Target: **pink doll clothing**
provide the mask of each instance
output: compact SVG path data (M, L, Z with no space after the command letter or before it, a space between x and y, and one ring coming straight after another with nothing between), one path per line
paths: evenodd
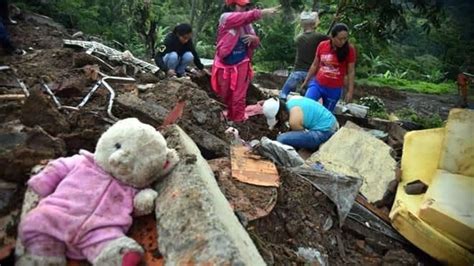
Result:
M60 249L65 250L67 257L74 259L87 259L92 262L108 242L125 235L132 223L133 199L138 191L133 187L123 184L100 168L95 162L93 153L81 151L79 155L55 160L48 164L44 170L30 179L27 185L42 197L37 207L29 212L21 222L19 229L19 236L26 249L33 255L46 256L56 256Z

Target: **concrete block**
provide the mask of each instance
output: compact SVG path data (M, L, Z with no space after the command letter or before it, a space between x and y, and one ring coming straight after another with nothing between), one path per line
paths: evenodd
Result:
M387 144L364 131L352 128L344 127L331 137L331 139L321 146L320 150L309 159L309 162L321 162L327 170L343 175L363 178L363 184L360 191L371 203L382 200L390 182L396 179L396 162L391 155L392 149Z
M180 155L181 161L167 178L156 186L158 193L156 212L160 251L164 256L166 265L185 265L189 264L200 265L266 265L249 236L238 220L225 197L220 190L209 165L200 154L199 149L190 137L178 126L171 126L163 133L168 142L168 146L176 149Z

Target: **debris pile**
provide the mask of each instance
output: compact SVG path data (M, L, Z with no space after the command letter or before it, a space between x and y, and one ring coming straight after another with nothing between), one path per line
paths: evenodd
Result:
M0 203L0 226L6 228L0 236L4 248L11 249L15 239L21 204L25 189L24 184L33 168L57 157L76 154L81 149L93 151L99 137L109 125L117 119L135 117L163 131L168 139L189 137L181 151L185 156L180 167L167 182L159 185L161 203L157 209L159 247L153 247L155 259L161 259L162 255L170 262L194 262L194 258L215 262L235 255L234 259L247 259L269 264L316 263L321 265L336 264L415 264L419 261L426 261L387 225L387 212L380 211L359 196L350 201L355 204L342 224L335 203L302 174L283 167L264 169L263 174L274 177L270 186L263 187L241 182L232 176L236 157L243 158L242 173L248 177L259 171L264 161L245 152L246 146L242 146L239 154L226 132L227 125L222 113L225 107L213 93L207 76L178 79L159 80L153 73L157 70L145 62L137 62L127 54L110 58L106 51L114 51L97 42L85 49L76 47L85 42L66 41L66 48L62 39L73 39L68 32L50 20L34 14L27 14L20 25L11 29L13 38L26 47L32 47L24 57L4 57L2 63L14 70L14 76L0 70ZM265 137L274 138L277 132L269 132L262 116L253 116L243 123L235 125L242 139L248 141ZM400 156L403 134L386 124L363 120L365 127L391 133L384 139ZM247 103L254 104L265 98L265 94L252 84ZM24 83L29 93L28 97L7 98L1 95L26 95L16 78ZM174 131L161 126L171 120L181 128ZM381 145L387 145L364 131L364 136ZM386 186L395 176L394 170L382 185ZM177 229L190 230L178 235ZM203 239L195 239L200 233L204 232ZM392 171L395 166L395 159L390 165ZM173 143L178 149L183 143ZM247 229L243 231L238 221ZM190 153L199 153L198 158ZM379 193L373 199L381 198Z

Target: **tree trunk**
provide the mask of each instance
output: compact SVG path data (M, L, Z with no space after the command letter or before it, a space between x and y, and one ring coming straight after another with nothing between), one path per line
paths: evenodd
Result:
M319 6L320 8L319 1L320 0L313 0L312 10L315 11L319 12Z
M196 14L196 4L197 0L192 0L191 12L190 17L190 22L191 26L194 26L194 21Z

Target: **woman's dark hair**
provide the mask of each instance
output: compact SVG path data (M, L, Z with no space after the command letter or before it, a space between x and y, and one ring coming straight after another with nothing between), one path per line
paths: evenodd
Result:
M223 9L223 13L234 12L236 8L236 4L226 5L228 4L224 5Z
M339 62L344 62L349 54L350 47L349 49L349 41L345 41L347 42L341 47L336 47L336 54ZM333 38L337 36L340 32L345 31L349 33L349 30L347 25L342 23L335 24L331 31L331 35Z
M174 35L183 36L187 34L192 33L192 27L191 25L186 23L184 23L177 25L173 30Z
M235 12L236 8L236 4L233 4L229 5L224 5L223 9L223 13L234 12ZM246 5L246 9L247 11L252 9L256 6L254 4L250 3Z
M278 123L274 126L278 128L283 126L286 121L288 121L289 117L289 112L286 105L286 100L279 99L280 106L278 111L276 115L277 122Z

